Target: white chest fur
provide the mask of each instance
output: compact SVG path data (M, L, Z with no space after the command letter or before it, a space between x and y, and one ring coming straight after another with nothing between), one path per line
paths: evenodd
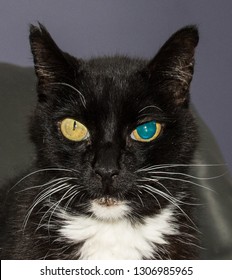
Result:
M73 216L69 214L62 213L60 217L63 221L63 225L59 231L62 237L73 244L83 242L83 246L77 251L77 256L80 255L80 259L99 260L103 259L107 260L112 259L134 259L151 258L152 255L159 254L157 245L162 244L167 244L166 235L170 235L177 234L178 232L175 222L173 210L170 207L162 210L160 214L145 218L143 223L133 225L128 219L124 218L113 220L107 220L97 219L96 217L78 216Z

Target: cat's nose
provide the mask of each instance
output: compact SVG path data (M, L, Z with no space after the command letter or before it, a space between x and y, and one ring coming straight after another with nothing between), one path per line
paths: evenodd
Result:
M112 178L112 179L116 178L117 175L119 175L119 170L114 168L106 167L97 167L99 168L95 168L95 173L103 179L106 178Z
M108 166L104 167L100 166L102 167L95 168L95 170L94 170L96 175L101 182L101 189L104 195L109 195L116 191L114 189L114 187L113 186L116 178L119 174L119 170Z

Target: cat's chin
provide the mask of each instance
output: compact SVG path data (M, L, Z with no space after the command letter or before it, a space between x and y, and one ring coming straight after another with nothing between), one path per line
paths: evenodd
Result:
M127 201L118 200L114 198L108 197L103 197L101 198L92 200L90 204L91 204L90 211L97 219L106 220L116 220L121 219L125 217L129 214L130 210L130 206L129 208Z

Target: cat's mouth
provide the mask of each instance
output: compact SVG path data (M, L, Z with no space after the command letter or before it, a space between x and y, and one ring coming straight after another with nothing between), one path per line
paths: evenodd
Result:
M105 206L108 207L112 206L116 206L120 204L120 201L114 198L110 197L103 197L99 199L95 199L94 202L101 206Z

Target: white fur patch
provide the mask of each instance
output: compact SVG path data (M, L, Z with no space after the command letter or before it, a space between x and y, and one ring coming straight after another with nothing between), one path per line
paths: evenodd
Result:
M157 244L165 244L169 243L165 239L165 235L173 235L178 233L177 227L175 223L174 213L170 206L164 209L163 209L160 214L145 218L143 223L132 224L127 218L115 219L97 219L96 217L78 216L71 215L64 212L60 213L59 217L63 220L63 224L59 232L64 238L73 244L83 242L83 246L77 252L77 258L80 254L80 259L91 260L95 259L99 260L103 259L107 260L114 259L135 259L150 258L155 254L159 255ZM95 215L100 217L117 216L123 216L124 211L121 205L118 210L113 210L115 214L103 214L101 209L96 208L96 205L92 205Z

